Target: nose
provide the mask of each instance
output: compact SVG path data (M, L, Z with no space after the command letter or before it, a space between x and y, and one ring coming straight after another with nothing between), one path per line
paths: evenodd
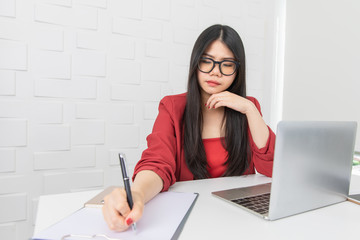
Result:
M220 63L214 63L215 66L214 67L210 73L212 75L214 75L221 76L222 74L220 70Z

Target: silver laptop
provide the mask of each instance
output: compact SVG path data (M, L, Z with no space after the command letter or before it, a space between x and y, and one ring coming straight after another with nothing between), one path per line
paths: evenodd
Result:
M278 125L277 129L273 170L272 183L258 185L249 187L232 189L222 191L212 192L213 195L230 202L264 218L268 220L274 220L315 209L341 202L346 200L349 190L351 175L352 162L354 151L357 122L351 122L308 121L298 122L282 121Z

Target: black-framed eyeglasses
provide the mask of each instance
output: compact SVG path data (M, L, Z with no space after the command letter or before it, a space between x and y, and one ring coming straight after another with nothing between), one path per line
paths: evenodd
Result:
M214 69L216 64L219 64L220 73L226 76L230 76L234 74L237 70L240 64L238 62L230 60L216 61L210 58L204 57L202 57L199 62L198 64L198 68L201 72L205 73L209 73Z

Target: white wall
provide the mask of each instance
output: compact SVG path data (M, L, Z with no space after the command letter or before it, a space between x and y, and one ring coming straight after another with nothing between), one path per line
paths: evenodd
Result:
M192 47L196 38L203 29L214 23L228 24L236 29L244 40L248 62L248 92L260 100L266 121L270 119L272 72L274 1L262 0L197 0L130 0L0 0L0 239L26 239L32 235L39 195L94 189L121 183L117 155L118 151L125 152L132 168L139 158L157 113L158 101L165 95L185 92L188 64Z
M360 100L360 74L359 70L360 62L360 30L359 26L360 20L360 0L304 0L300 1L288 0L286 4L286 26L285 43L284 76L283 120L345 120L358 122L356 150L360 152L360 110L359 106Z

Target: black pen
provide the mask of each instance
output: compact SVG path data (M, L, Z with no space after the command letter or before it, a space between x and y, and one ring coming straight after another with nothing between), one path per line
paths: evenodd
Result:
M125 157L120 153L119 155L120 165L122 173L124 184L125 189L127 197L127 201L129 205L130 209L134 208L133 207L133 202L131 190L130 185L129 179L130 180L127 174L125 161ZM136 223L133 223L132 226L133 231L136 231Z

